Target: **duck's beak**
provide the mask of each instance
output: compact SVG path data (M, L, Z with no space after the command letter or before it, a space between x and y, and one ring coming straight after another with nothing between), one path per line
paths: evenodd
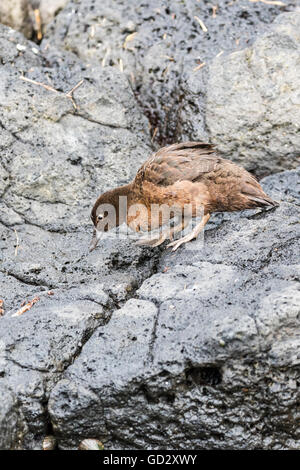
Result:
M94 250L97 246L98 242L100 238L99 233L96 229L95 227L93 231L93 236L90 244L89 249L90 252Z

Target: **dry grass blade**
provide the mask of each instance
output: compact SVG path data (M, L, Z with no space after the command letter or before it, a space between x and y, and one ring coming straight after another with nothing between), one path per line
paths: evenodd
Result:
M4 302L1 298L0 301L0 315L1 317L4 313L4 309L2 308L4 303Z
M155 138L158 131L158 127L157 126L154 130L151 141L153 142Z
M125 40L123 44L123 48L126 49L128 48L127 44L134 39L137 34L137 32L134 32L132 33L127 36L126 36Z
M18 234L15 228L14 230L16 237L16 244L15 253L15 257L17 256L19 247L20 246L19 243L19 239Z
M42 40L42 25L40 11L39 9L35 9L34 12L35 21L37 34L37 38L39 41Z
M167 66L164 70L162 76L163 74L164 79L166 77L169 71L169 65L167 65Z
M200 70L203 66L205 66L206 63L204 62L196 66L193 70L193 72Z
M211 5L212 9L212 18L216 18L217 14L216 14L218 9L218 5Z
M72 96L75 90L81 86L83 84L84 80L83 79L81 80L67 93L66 92L66 96L69 98L72 98Z
M107 49L101 63L102 67L105 67L106 63L106 61L110 53L110 49L108 47Z
M173 57L166 55L164 55L160 56L174 62L175 61L174 57Z
M208 31L204 23L198 16L194 16L194 17L200 25L201 29L206 33Z
M40 300L37 296L32 299L32 300L27 303L16 312L12 315L12 317L16 317L21 315L25 313L26 311L30 310L35 303Z
M253 3L258 2L260 2L268 5L281 6L286 6L286 4L280 1L276 0L248 0Z

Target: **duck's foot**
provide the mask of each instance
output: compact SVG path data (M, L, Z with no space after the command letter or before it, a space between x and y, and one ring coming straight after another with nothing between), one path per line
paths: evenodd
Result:
M152 238L148 236L140 238L136 243L137 246L148 246L155 247L161 245L166 239L172 240L175 234L183 230L188 224L190 220L188 219L184 221L182 221L177 225L171 229L167 228L163 231L161 232L160 236L155 235Z
M168 244L166 248L171 247L173 252L177 250L181 245L190 241L196 238L203 229L210 217L210 214L206 214L202 219L200 223L187 235L177 240L175 240Z
M160 236L150 237L143 237L139 240L136 243L137 246L148 246L155 247L161 245L168 237L169 239L169 231L164 231L166 232L162 232Z

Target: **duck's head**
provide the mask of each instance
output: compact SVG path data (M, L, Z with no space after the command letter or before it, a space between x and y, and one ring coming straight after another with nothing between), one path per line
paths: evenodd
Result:
M103 233L117 227L126 220L127 210L127 201L129 197L130 188L129 185L117 188L106 192L99 196L93 207L91 214L91 218L94 225L93 237L90 246L90 251L93 251L96 247Z

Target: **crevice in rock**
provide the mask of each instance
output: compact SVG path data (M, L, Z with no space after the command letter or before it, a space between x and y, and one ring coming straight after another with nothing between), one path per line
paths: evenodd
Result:
M152 299L151 301L155 304L157 308L157 312L153 327L153 329L151 335L151 339L149 347L149 352L150 362L153 363L154 359L154 348L157 337L157 330L160 313L160 305L158 301Z
M190 367L185 370L185 376L186 382L188 386L200 386L205 385L214 387L218 385L222 382L222 371L220 367L211 366L205 367L199 366L201 367L195 366L197 367Z
M105 127L115 129L125 129L130 130L130 127L117 125L107 123L103 122L93 119L86 114L76 111L78 112L72 113L66 113L74 116L76 116L88 121L89 122Z
M148 403L151 404L157 404L161 402L163 402L171 405L174 403L176 396L174 392L175 391L168 391L160 392L156 394L152 394L151 392L145 384L141 385L140 390L145 397Z
M0 220L0 224L4 226L6 228L11 231L13 231L13 226L6 223L1 219ZM18 224L13 224L16 225Z
M75 230L69 229L69 230L58 228L55 229L49 226L45 225L41 225L37 223L33 222L26 218L22 212L15 210L17 209L13 206L6 200L7 201L4 201L6 205L23 219L24 223L12 224L20 226L25 225L30 225L30 226L38 228L50 233L56 233L60 234L73 233L77 231ZM27 197L22 195L23 199L27 199L30 201L39 202L39 201ZM47 201L45 204L65 204L63 203L58 202L56 203L52 203ZM4 225L6 224L5 223L1 221L1 218L0 221ZM9 228L9 226L6 227Z
M12 131L5 126L1 120L0 121L0 127L7 132L16 140L22 143L26 144L27 142L23 140L19 137L17 133ZM19 132L23 132L25 130L30 126L28 125L18 131ZM11 145L14 143L13 141Z
M52 289L56 287L54 284L37 283L39 282L33 280L29 280L26 276L19 275L9 270L5 269L0 269L0 272L2 272L6 274L7 275L11 276L20 282L24 284L29 286L33 286L37 287L41 289L46 288L51 290Z

